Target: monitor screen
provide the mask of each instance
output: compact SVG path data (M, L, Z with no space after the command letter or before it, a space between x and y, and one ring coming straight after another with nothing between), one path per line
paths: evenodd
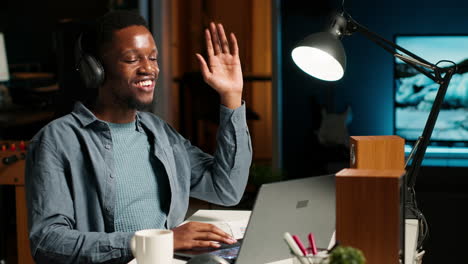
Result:
M468 61L468 35L398 35L394 37L396 44L426 60L441 67L448 67L453 65L443 60L455 61L459 68L450 81L440 112L431 137L432 144L451 145L460 145L467 146L468 140L468 74L466 68ZM430 79L399 59L395 59L394 64L395 68L394 81L395 88L394 97L395 108L394 130L395 134L401 136L408 142L415 142L422 133L438 90L439 85Z
M6 49L4 39L3 33L1 31L0 33L0 82L4 82L9 80L10 79L8 66Z

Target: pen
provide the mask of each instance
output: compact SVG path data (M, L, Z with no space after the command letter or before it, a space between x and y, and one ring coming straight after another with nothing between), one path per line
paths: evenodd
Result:
M315 242L313 233L309 233L308 235L309 245L311 249L313 255L316 255L317 253L316 243Z
M299 248L304 256L306 256L307 255L307 251L303 244L302 243L300 239L297 235L292 235L293 238Z
M285 232L283 237L293 254L296 255L299 260L302 264L308 264L306 261L306 259L301 257L303 255L297 244L295 242L293 238L289 232Z

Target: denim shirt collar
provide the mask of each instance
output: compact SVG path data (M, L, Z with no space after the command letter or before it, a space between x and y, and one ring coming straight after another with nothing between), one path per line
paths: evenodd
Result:
M103 121L97 118L91 110L86 107L83 103L79 101L75 103L73 111L72 110L72 115L76 117L84 128L96 122L102 123ZM142 130L140 113L141 112L137 111L136 118L136 127L137 131L141 132Z

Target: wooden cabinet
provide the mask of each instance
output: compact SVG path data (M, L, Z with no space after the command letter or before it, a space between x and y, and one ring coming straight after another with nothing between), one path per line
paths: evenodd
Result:
M25 264L34 263L30 251L28 234L27 215L25 191L24 181L25 159L26 151L21 150L19 141L7 141L9 142L1 141L0 146L11 146L12 143L18 149L14 151L10 150L0 150L1 163L0 164L0 185L9 185L14 186L15 190L16 225L17 254L18 264ZM5 158L11 158L15 156L17 160L8 165L3 162ZM3 229L6 227L0 227Z

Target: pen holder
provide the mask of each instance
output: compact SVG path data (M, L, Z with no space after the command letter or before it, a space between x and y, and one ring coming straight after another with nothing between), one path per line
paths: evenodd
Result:
M294 255L293 264L328 264L329 262L329 255L327 251L321 251L314 255L300 256L291 252Z

